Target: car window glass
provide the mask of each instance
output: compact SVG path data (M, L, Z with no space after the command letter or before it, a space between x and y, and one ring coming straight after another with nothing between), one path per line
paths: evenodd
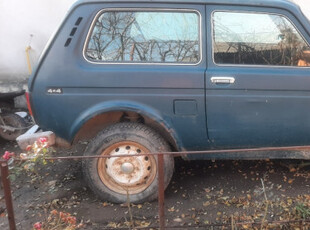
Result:
M283 16L273 14L259 13L229 12L214 12L213 17L213 52L215 64L236 64L259 65L300 66L310 66L310 51L309 46L289 20Z
M172 63L196 63L200 60L199 47L199 15L193 12L113 12L106 11L102 13L96 21L87 44L85 55L90 61L107 62L137 62Z

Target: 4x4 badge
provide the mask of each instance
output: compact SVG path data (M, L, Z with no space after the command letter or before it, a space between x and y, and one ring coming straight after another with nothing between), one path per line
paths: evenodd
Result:
M47 91L48 94L62 94L63 92L62 93L62 88L48 88Z

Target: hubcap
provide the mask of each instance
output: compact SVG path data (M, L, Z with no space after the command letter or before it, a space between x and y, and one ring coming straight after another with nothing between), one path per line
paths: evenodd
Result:
M119 142L109 147L103 151L101 155L107 155L111 156L120 155L128 155L128 157L122 157L100 158L98 161L98 173L102 181L107 187L113 191L123 194L136 194L143 191L154 181L156 174L157 169L156 164L155 158L151 155L147 156L134 156L140 154L148 154L149 150L143 146L135 142Z
M133 172L134 168L134 167L131 163L127 162L126 162L122 164L121 169L123 173L125 173L129 174Z

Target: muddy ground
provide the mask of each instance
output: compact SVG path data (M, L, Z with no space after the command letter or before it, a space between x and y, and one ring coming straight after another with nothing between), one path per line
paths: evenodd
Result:
M167 225L171 226L181 226L185 229L205 225L199 229L232 229L232 226L220 226L224 224L233 224L238 229L248 229L261 228L261 224L254 225L237 223L269 221L279 221L279 223L268 224L268 229L308 229L307 223L288 224L284 221L310 218L310 167L307 162L295 160L231 161L184 161L176 158L176 169L172 181L165 193L165 201ZM32 229L33 224L38 221L45 221L50 211L54 209L69 212L85 224L84 229L98 229L126 227L132 213L135 226L158 226L158 209L156 201L139 205L132 205L130 213L127 205L116 205L100 200L86 187L81 174L81 161L72 161L57 161L49 164L38 170L38 174L29 174L24 173L16 178L12 183L15 213L17 229ZM68 150L57 149L57 155L81 155L87 143L81 143ZM21 153L15 143L0 140L0 153L3 154L5 150ZM8 229L4 201L0 205L0 229ZM1 197L4 190L0 190ZM177 227L173 229L182 229Z

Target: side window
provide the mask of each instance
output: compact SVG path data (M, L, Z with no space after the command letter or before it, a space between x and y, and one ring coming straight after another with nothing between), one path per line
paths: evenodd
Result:
M168 11L158 12L126 11L103 11L103 13L97 18L84 48L84 55L88 60L96 62L123 62L158 63L196 63L200 61L199 26L199 15L195 12L172 12Z
M214 12L213 17L213 50L214 60L216 64L270 65L277 66L310 66L310 50L309 46L300 34L292 24L286 17L274 14L260 13L228 12Z

